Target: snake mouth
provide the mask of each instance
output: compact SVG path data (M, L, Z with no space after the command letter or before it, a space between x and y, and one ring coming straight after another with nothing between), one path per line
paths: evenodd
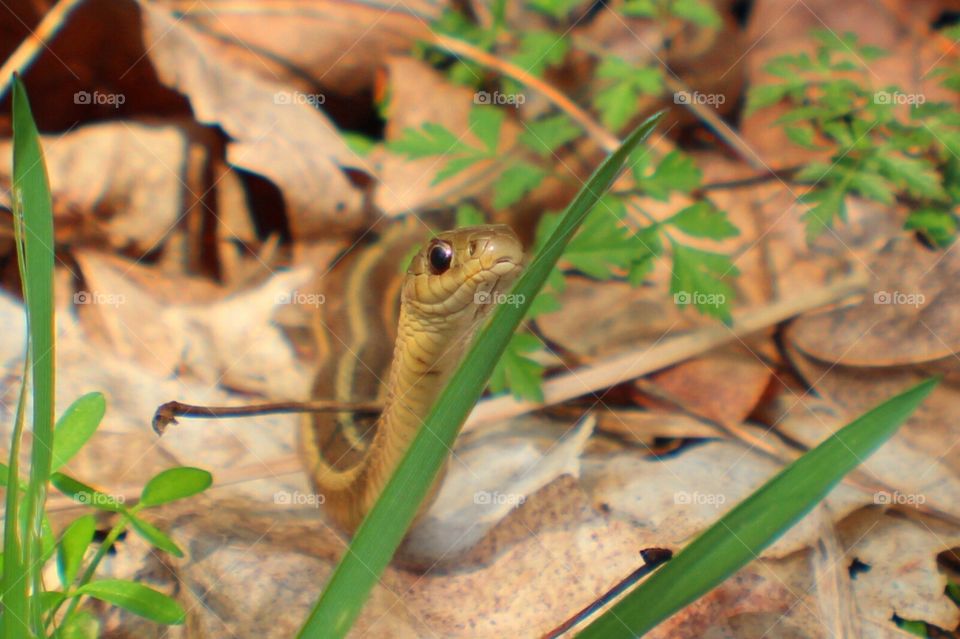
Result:
M513 268L502 273L498 272L496 278L484 292L479 291L474 297L474 319L478 320L483 318L491 312L499 304L500 298L504 297L515 280L515 276L521 265L508 258L501 258L496 263L501 264L510 264Z

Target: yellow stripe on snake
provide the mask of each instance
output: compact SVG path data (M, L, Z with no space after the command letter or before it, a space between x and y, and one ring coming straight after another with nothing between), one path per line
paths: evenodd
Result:
M399 317L391 303L382 314L373 310L384 308L383 287L372 286L398 279L391 276L390 256L397 259L415 231L409 225L384 236L378 245L356 258L340 290L325 292L327 304L315 330L323 363L313 388L314 398L361 401L380 397L385 405L378 420L365 420L351 414L305 414L300 426L301 447L309 474L331 517L343 528L352 532L370 509L421 426L431 406L462 359L482 320L487 316L499 294L506 293L519 274L523 258L522 244L507 226L497 225L463 228L438 234L417 252L400 284ZM395 320L396 332L387 377L380 381L390 349L382 343L392 334ZM430 504L440 478L420 512Z

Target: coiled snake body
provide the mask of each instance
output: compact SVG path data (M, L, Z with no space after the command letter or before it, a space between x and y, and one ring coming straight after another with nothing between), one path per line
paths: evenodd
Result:
M300 423L301 448L312 480L333 520L351 533L370 509L417 432L431 406L461 360L481 321L519 274L523 258L522 245L508 226L493 225L464 228L441 233L427 243L414 257L401 284L397 334L385 384L376 383L378 341L384 327L371 327L362 304L343 304L349 335L339 334L328 325L318 326L318 335L327 335L325 342L342 348L327 348L324 366L318 373L313 396L360 400L369 399L377 385L385 407L378 420L367 421L350 414L307 414ZM344 291L361 298L373 294L363 275L352 276ZM366 277L385 277L373 256L368 258ZM358 385L357 379L375 380Z

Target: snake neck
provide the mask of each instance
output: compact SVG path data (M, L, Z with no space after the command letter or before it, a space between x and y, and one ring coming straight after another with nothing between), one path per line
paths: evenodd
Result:
M386 383L387 392L383 412L376 424L372 439L360 462L344 471L320 464L312 474L317 490L323 497L327 510L340 526L352 532L372 506L415 437L427 414L466 351L472 331L460 336L449 335L440 327L426 324L403 304L400 310L398 333ZM433 500L429 498L423 504L427 505ZM440 483L438 477L433 489Z
M401 287L397 332L386 384L380 384L376 376L385 367L387 351L376 338L389 335L389 328L373 329L361 319L367 316L354 304L347 308L349 347L339 360L328 356L314 386L314 396L343 398L351 392L367 396L379 385L385 408L377 422L365 421L352 414L313 416L303 421L301 442L317 492L322 495L328 512L342 528L352 532L371 508L421 428L427 414L463 357L480 322L495 304L491 303L518 275L523 259L522 245L510 229L500 225L463 228L438 234L412 258ZM330 295L331 300L366 298L376 289L356 281L349 289L350 296ZM382 260L373 258L357 260L364 273L377 274ZM425 500L421 513L432 501L433 494ZM379 249L379 255L388 255L386 247ZM382 282L388 278L381 276L371 281ZM367 299L367 309L377 300ZM340 337L336 338L345 348L347 343ZM336 362L351 364L337 367ZM434 482L434 494L440 478ZM365 377L369 383L358 384Z

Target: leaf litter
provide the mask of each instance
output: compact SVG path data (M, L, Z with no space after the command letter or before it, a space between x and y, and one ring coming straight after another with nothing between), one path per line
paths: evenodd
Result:
M471 128L472 92L408 53L427 33L423 23L367 6L349 14L335 3L311 3L307 22L280 11L177 16L161 5L138 5L143 53L156 76L130 92L132 98L178 93L190 109L146 124L128 114L45 137L62 265L58 277L58 396L62 403L92 389L105 392L109 406L105 424L68 470L114 494L135 496L145 479L176 462L213 471L216 488L204 497L164 508L162 525L188 552L184 560L157 555L134 537L122 543L105 576L137 577L181 600L191 623L166 631L117 610L101 611L110 636L292 636L346 544L315 501L297 459L296 418L287 415L183 424L159 441L147 427L154 407L171 399L220 405L306 397L315 365L290 333L305 317L277 300L317 278L329 277L344 250L371 250L361 236L369 225L469 200L493 210L491 187L502 173L495 160L485 157L451 180L430 183L435 159L412 160L390 147L408 131L435 121L472 146L488 142ZM644 547L678 549L797 455L884 397L933 372L947 380L895 437L801 522L749 566L650 634L654 637L893 636L892 615L955 629L960 615L944 592L950 567L938 559L960 545L956 411L955 254L933 252L910 236L888 242L899 231L889 208L851 198L847 222L808 247L787 185L772 180L709 192L741 232L719 245L736 256L738 310L749 310L863 269L872 280L862 297L767 330L577 402L473 429L458 442L440 497L408 539L354 628L354 636L533 636L544 633L638 567ZM572 275L560 295L562 309L536 319L537 334L551 347L551 371L579 370L606 357L691 333L712 322L674 304L667 292L676 266L662 259L642 287ZM871 42L903 53L875 67L880 81L913 77L901 64L914 42L855 1L843 10L818 0L803 8L787 2L761 3L739 36L685 44L669 58L714 61L700 76L724 77L721 92L740 95L743 77L757 81L771 56L813 47L807 29L821 21L840 31L879 23ZM771 124L779 114L759 112L741 120L739 130L767 165L778 169L809 160ZM17 386L22 347L22 307L7 295L0 298L5 397ZM361 102L384 119L383 144L365 156L341 127L343 106ZM715 147L695 152L703 184L744 179L744 168ZM582 32L631 56L637 47L629 26L603 17ZM643 203L653 219L664 220L691 202L670 195ZM507 207L496 214L532 239L531 210ZM532 198L562 204L572 185L546 181ZM503 119L499 144L512 149L524 125L511 115ZM568 86L597 91L591 76L574 63ZM700 215L692 210L679 227L696 238ZM915 304L888 304L880 294L914 296ZM74 513L77 505L52 497L58 513ZM0 159L0 180L8 184L10 167ZM576 147L582 157L599 157L596 148ZM321 69L312 80L290 70ZM319 109L294 95L315 95ZM569 178L585 174L571 163Z

